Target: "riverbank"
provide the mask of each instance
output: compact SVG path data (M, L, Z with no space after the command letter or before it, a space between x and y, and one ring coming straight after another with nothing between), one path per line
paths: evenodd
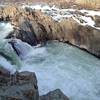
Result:
M32 45L36 45L41 42L45 42L48 40L57 40L65 43L69 43L87 51L94 55L98 56L99 58L100 54L100 49L99 51L100 43L100 35L99 37L100 29L100 12L98 11L89 10L83 9L79 10L75 9L62 9L58 8L55 6L50 7L49 5L45 4L37 4L35 5L25 5L19 8L11 6L11 7L4 8L4 9L0 11L4 13L1 13L1 21L10 21L13 26L14 26L14 30L11 34L7 36L7 38L12 37L15 35L15 37L20 39ZM30 34L30 35L27 34L31 33Z

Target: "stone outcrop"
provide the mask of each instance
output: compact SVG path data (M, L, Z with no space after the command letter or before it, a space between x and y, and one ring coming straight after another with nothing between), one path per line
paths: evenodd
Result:
M63 94L59 89L52 91L45 95L39 97L39 93L38 89L36 76L35 73L31 72L26 72L28 71L22 72L17 72L13 74L10 74L10 72L4 68L2 67L0 67L0 100L69 100L68 97Z
M23 41L28 43L32 45L36 45L40 43L44 44L47 40L58 40L62 42L67 42L80 48L84 49L97 56L100 57L100 34L99 36L100 30L86 25L87 26L84 26L80 24L75 20L72 18L68 18L64 19L59 22L58 22L54 20L49 16L47 16L39 10L33 10L29 8L23 9L19 9L15 7L9 7L4 9L2 10L4 11L0 11L5 13L1 13L7 16L10 16L10 20L11 22L14 27L14 32L11 33L7 38L15 37L22 40ZM100 17L98 16L94 16L93 18L96 24L94 25L98 27L100 26Z
M30 72L23 72L17 73L17 72L13 75L10 74L10 72L2 68L0 68L0 100L39 100L39 95L38 91L37 80L35 74Z
M40 96L40 100L69 100L69 98L62 93L61 90L57 89L57 90L52 91L46 94L47 95Z
M73 18L69 18L63 19L59 22L58 22L54 20L50 17L45 15L40 11L35 11L31 9L27 9L22 15L15 16L14 20L12 20L12 23L15 27L16 28L15 31L10 34L7 38L13 37L13 36L22 40L32 45L35 45L42 42L43 43L44 43L48 40L58 40L62 42L66 42L76 46L80 48L84 49L93 54L99 57L100 57L100 30L87 25L85 26L84 26L80 24L75 20ZM100 24L99 21L98 21L99 19L97 16L94 20L98 22L97 24L98 25Z
M75 20L71 19L66 19L68 20L62 20L60 24L62 25L63 29L65 32L63 41L66 42L68 42L78 47L86 50L93 54L98 56L99 58L100 56L100 48L99 50L100 46L100 37L99 33L100 35L100 30L93 28L89 26L83 26L77 23Z

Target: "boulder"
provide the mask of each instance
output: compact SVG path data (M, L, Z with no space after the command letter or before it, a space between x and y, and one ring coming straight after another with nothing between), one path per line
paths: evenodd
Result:
M47 95L40 96L40 100L69 100L69 98L62 93L61 90L57 89L57 90L52 91L46 94Z
M28 72L19 72L21 73L16 72L15 74L9 76L8 74L4 76L4 74L6 74L4 70L0 75L0 100L38 100L39 98L38 88L37 84L37 80L35 74L36 73Z
M21 39L23 41L28 43L32 45L38 45L36 44L41 43L45 44L47 40L58 40L62 42L66 42L76 46L82 49L84 49L91 53L92 54L96 55L96 56L100 57L100 30L90 26L86 25L79 24L75 19L71 18L67 18L63 19L59 22L58 22L54 20L49 16L47 16L43 13L40 11L35 11L31 9L29 9L24 12L22 12L22 15L18 14L20 15L16 16L12 22L15 27L16 28L14 32L13 32L7 37L11 37L15 36L17 38ZM99 18L96 17L96 20L95 20L98 27L99 27Z
M31 45L38 45L36 44L43 42L41 43L45 43L46 39L46 34L47 36L46 32L47 33L44 25L39 21L42 21L38 19L41 19L41 13L38 11L37 13L33 11L31 13L31 9L29 10L28 10L24 12L22 12L21 16L20 14L13 19L15 20L12 20L12 24L15 26L15 30L9 34L6 38L16 37L16 38L20 39L25 42L29 43Z
M10 76L10 72L6 69L2 67L0 67L0 75L6 76Z
M100 30L97 29L86 25L87 26L82 26L82 25L77 23L76 21L71 18L69 19L63 20L59 23L63 26L61 26L63 29L64 30L63 35L64 33L63 41L68 42L82 49L84 49L93 54L99 57L100 57L100 48L99 50L100 46L100 37L99 33L100 35Z

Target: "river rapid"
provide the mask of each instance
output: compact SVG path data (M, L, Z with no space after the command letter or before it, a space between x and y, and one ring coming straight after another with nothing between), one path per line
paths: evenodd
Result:
M100 60L89 54L75 47L71 46L67 44L56 41L48 41L46 45L43 47L33 47L28 44L23 42L20 40L16 39L16 47L20 52L20 56L17 56L11 45L7 42L10 40L4 39L8 34L10 32L14 29L13 28L9 23L0 23L0 66L1 66L8 69L9 70L13 73L17 70L18 71L28 71L35 72L38 80L38 83L40 95L46 94L48 92L58 88L62 90L64 94L68 96L70 99L71 100L99 100L100 98L100 80L99 76L100 72Z

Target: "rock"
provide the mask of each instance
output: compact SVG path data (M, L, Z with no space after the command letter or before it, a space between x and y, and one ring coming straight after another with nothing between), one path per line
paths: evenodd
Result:
M31 72L23 71L25 72L17 72L13 74L10 74L10 72L4 68L2 67L0 67L0 100L69 100L67 96L66 96L58 89L54 91L52 91L48 93L45 95L39 97L38 87L37 85L37 81L35 73Z
M95 22L95 26L98 27L100 27L100 16L95 16L94 18Z
M16 15L18 10L17 9L16 7L12 6L7 6L9 7L0 8L0 20L3 21L9 21Z
M63 41L68 42L80 48L84 49L97 56L100 57L100 48L99 50L100 46L100 34L99 36L100 30L93 28L89 26L83 26L77 23L75 20L71 19L66 19L68 20L61 20L63 21L59 24L61 24L63 29L65 32L62 34L64 34L64 38Z
M8 77L10 77L10 72L4 68L0 66L0 87L3 83L3 85L6 84L6 83L8 80L7 76Z
M100 57L100 30L92 27L90 26L84 26L80 24L75 20L73 18L69 18L63 19L59 22L58 22L54 20L49 16L47 16L43 13L40 11L36 11L31 9L27 9L24 11L22 11L22 13L18 15L13 18L12 23L15 27L16 28L15 31L10 34L7 38L15 37L21 39L23 41L28 43L32 45L36 45L40 43L41 43L45 44L47 40L58 40L62 42L66 42L76 46L82 49L84 49L93 54L99 57ZM99 27L99 18L96 18L97 24ZM80 14L77 12L76 12L76 13Z
M10 76L10 72L9 71L2 67L0 67L0 75L6 76Z
M1 79L0 84L0 100L38 100L39 98L38 88L37 84L37 80L35 74L36 73L28 72L22 72L18 73L18 72L13 75L7 76L8 75L4 76L3 74L0 74L0 81Z
M7 38L10 38L14 36L15 37L22 40L23 41L28 43L32 45L37 45L37 44L42 42L42 43L46 41L46 33L47 33L44 25L40 22L39 22L38 18L40 17L41 20L41 15L40 11L38 15L38 11L37 13L33 11L31 12L30 10L32 9L28 10L24 13L23 11L23 15L22 13L20 17L20 15L15 17L13 21L12 19L12 24L16 27L18 27L18 29L15 29L15 31L8 35ZM29 10L29 14L28 12Z
M62 93L59 89L52 91L46 94L47 95L40 96L40 100L69 100L69 98Z

